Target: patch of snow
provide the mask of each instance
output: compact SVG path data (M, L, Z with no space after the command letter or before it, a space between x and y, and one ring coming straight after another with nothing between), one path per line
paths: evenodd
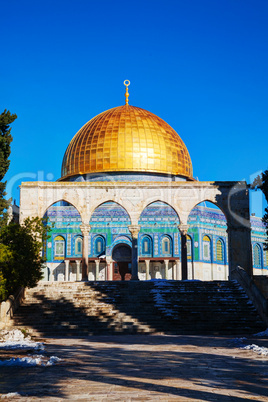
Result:
M19 396L23 396L17 392L12 392L10 393L9 393L1 395L1 399L11 398L14 397Z
M247 350L251 350L256 353L260 355L268 356L268 348L257 346L259 345L251 344L252 345L247 345L241 348Z
M247 345L245 344L247 340L247 338L245 337L239 337L241 338L236 338L231 340L230 342L236 347L245 350L251 350L254 352L260 354L258 355L268 356L268 348L262 347L255 344ZM266 332L265 330L264 332Z
M260 332L256 334L253 335L259 337L265 336L268 336L268 328L264 331Z
M46 364L47 366L51 366L60 361L61 361L63 360L56 356L51 356L49 360Z
M0 334L0 341L19 341L24 339L25 337L22 331L17 329L13 330L9 330L11 331L6 330L2 330Z
M164 286L166 286L167 282L161 282L159 283L155 283L155 288L151 290L151 292L153 296L155 302L155 306L163 313L167 316L172 316L174 315L174 311L171 309L166 307L169 303L165 300L163 296L164 292L161 288Z
M44 346L43 343L31 341L26 339L26 340L18 342L9 341L5 342L0 342L0 349L12 350L13 349L27 349L40 350L44 350Z
M27 349L40 350L44 350L44 346L43 343L39 342L35 342L31 340L30 336L29 336L25 338L23 333L19 330L15 329L17 330L5 331L1 331L0 336L0 349L12 350L13 349Z
M18 367L18 366L22 367L37 366L51 366L58 362L62 360L56 356L51 356L49 360L46 360L44 356L42 355L38 355L30 357L32 356L30 356L21 358L13 358L6 360L0 361L0 367L3 366L14 366Z

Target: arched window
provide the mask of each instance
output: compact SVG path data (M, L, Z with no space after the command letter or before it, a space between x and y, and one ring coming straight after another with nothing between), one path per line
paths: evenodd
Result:
M171 255L172 253L171 239L167 236L164 236L162 240L162 254L167 255Z
M142 239L141 246L142 255L152 255L152 241L150 237L146 236L145 235Z
M82 239L81 237L77 237L75 240L75 254L82 254Z
M261 248L259 244L255 244L254 249L254 265L258 267L261 267Z
M103 237L99 236L95 238L95 255L99 255L105 252L105 241Z
M216 245L216 260L219 262L224 262L224 244L222 240L223 239L218 239Z
M56 236L54 239L54 258L57 259L63 259L65 256L65 241L64 237L60 236Z
M203 238L203 259L207 261L211 261L211 241L210 239L206 234Z
M192 261L192 240L191 236L187 235L187 259L191 261Z

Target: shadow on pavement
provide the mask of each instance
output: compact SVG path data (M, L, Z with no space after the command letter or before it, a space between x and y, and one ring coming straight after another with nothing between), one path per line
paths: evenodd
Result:
M248 358L242 355L233 356L232 351L228 354L221 352L220 339L216 339L214 343L208 339L204 348L205 338L198 341L198 337L190 337L190 343L188 337L168 337L151 337L141 336L138 342L138 336L117 337L110 337L109 343L107 337L95 337L82 340L50 340L47 346L47 352L64 359L60 364L50 367L20 368L0 368L0 388L2 393L17 392L22 393L28 396L65 398L77 395L82 395L89 400L91 395L98 395L102 398L108 395L112 385L113 392L125 392L129 397L137 395L152 397L183 397L206 401L229 401L242 402L253 396L267 397L268 393L267 364L267 359L258 359ZM221 345L226 349L226 338L221 338ZM236 391L236 395L231 394L225 390Z

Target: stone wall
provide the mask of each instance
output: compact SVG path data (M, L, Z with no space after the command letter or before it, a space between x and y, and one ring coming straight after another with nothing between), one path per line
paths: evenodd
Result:
M268 300L268 276L254 276L253 278L254 282L266 299Z

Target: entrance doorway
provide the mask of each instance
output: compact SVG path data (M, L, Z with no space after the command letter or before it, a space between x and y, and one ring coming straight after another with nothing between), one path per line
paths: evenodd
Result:
M113 280L130 280L131 278L131 260L132 252L131 247L125 244L119 244L114 247L112 254L112 257L114 261L113 266Z

